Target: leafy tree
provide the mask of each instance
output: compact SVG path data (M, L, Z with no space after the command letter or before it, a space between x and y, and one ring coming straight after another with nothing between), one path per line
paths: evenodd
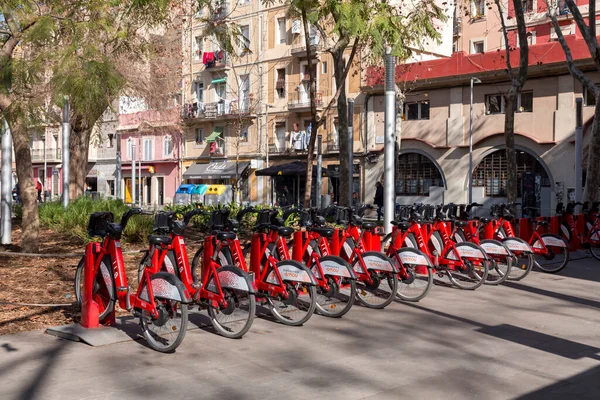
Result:
M592 134L592 138L589 146L587 172L583 200L591 202L600 201L600 101L596 101L594 113L594 118L591 129ZM586 43L597 70L600 70L600 47L596 35L596 6L595 2L589 2L588 24L573 0L564 0ZM568 69L571 75L581 83L583 87L593 93L596 99L600 99L600 85L596 84L592 79L578 68L575 64L569 47L563 35L556 17L558 9L558 3L550 0L548 4L549 15L555 32L562 47L566 57Z

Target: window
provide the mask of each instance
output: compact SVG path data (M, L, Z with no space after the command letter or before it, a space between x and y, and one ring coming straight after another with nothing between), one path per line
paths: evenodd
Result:
M225 99L226 99L226 94L227 90L226 83L218 83L215 88L215 92L218 100Z
M240 27L240 32L242 37L241 40L241 53L242 55L248 53L250 49L250 26L248 25L243 25L241 26Z
M339 120L338 118L334 118L332 122L332 127L330 141L333 146L336 147L339 145Z
M286 18L278 18L277 21L277 43L282 44L286 44L287 40L287 39Z
M536 32L534 31L529 31L531 32L527 32L526 37L527 35L527 42L529 46L536 44ZM516 35L516 47L520 47L520 40L518 35Z
M396 194L406 196L429 196L430 186L443 187L443 181L440 172L435 164L427 157L421 154L415 153L408 153L399 155L396 179Z
M171 136L165 136L163 142L163 156L165 157L169 157L172 155L173 149L173 140Z
M505 113L505 103L504 94L495 94L491 95L485 95L485 103L486 115L495 114L501 114ZM516 104L515 105L515 112L533 112L533 92L529 91L526 92L522 92L518 95Z
M134 140L131 138L130 137L127 141L127 155L129 159L132 159L133 157L135 145Z
M574 32L574 26L575 25L571 24L570 25L562 26L560 28L563 36L568 36L573 34ZM554 29L551 29L550 34L550 41L558 41L558 37Z
M196 98L197 102L202 103L204 102L204 83L202 82L196 82L195 85L195 90Z
M201 36L196 36L194 39L194 60L198 61L201 60L203 51L203 40Z
M108 134L108 146L106 147L111 148L114 146L113 140L115 135L111 133L112 134Z
M485 0L472 0L471 5L471 15L472 19L480 19L484 17L485 15Z
M107 180L106 183L107 183L107 187L108 195L113 196L115 195L115 180Z
M143 146L144 144L143 153L143 160L145 161L149 161L153 160L153 140L151 139L144 139Z
M195 140L196 144L202 144L204 140L203 128L197 128L196 131Z
M430 104L428 99L424 101L414 102L405 104L405 120L428 120L430 115Z
M593 92L585 88L584 89L584 97L583 101L585 106L595 106L596 104L596 99Z
M485 51L485 47L483 39L478 41L471 41L471 54L477 54L484 53Z
M533 12L534 10L534 0L522 0L522 2L523 12L527 13L528 12Z
M276 90L279 98L281 99L285 98L286 79L285 75L285 68L280 68L282 69L277 69L277 73Z
M327 74L328 69L327 66L328 68L327 61L326 63L325 61L321 63L322 67L322 74Z
M239 96L239 108L240 112L246 113L250 111L250 78L248 74L240 75L239 90L240 91Z
M506 197L507 166L505 150L498 150L485 157L479 165L475 168L472 178L474 187L485 187L485 195L489 197ZM517 151L517 180L518 196L522 195L523 176L525 172L531 172L540 177L540 181L542 187L550 187L550 181L542 165L531 155L522 151Z
M240 142L248 142L249 133L248 132L248 128L246 127L247 128L243 128L240 133Z

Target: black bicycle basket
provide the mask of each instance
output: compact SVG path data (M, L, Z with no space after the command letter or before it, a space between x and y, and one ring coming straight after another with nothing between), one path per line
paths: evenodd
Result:
M153 228L153 232L157 232L166 233L170 232L171 230L170 220L174 218L175 213L171 211L160 211L155 214Z
M90 217L87 230L90 237L105 237L108 233L108 224L114 222L114 215L110 212L95 212L90 215Z

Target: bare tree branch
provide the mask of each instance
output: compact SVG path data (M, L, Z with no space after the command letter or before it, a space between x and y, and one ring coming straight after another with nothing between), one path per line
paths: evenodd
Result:
M508 30L507 32L504 16L504 12L500 3L500 0L494 0L497 7L501 23L503 38L504 36L506 59L507 69L511 80L515 80L515 76L510 61L510 47L508 39Z

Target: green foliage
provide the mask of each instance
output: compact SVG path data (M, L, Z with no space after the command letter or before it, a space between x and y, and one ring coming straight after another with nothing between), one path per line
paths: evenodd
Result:
M63 207L61 202L48 202L39 206L40 224L45 227L52 229L70 236L87 242L91 240L87 233L87 229L89 218L91 213L99 211L109 211L113 213L116 221L119 222L122 215L130 208L120 200L107 199L93 200L86 197L82 197L70 203L66 210ZM151 233L153 220L151 217L135 215L129 220L123 236L124 241L131 243L142 243L146 241L146 237Z

